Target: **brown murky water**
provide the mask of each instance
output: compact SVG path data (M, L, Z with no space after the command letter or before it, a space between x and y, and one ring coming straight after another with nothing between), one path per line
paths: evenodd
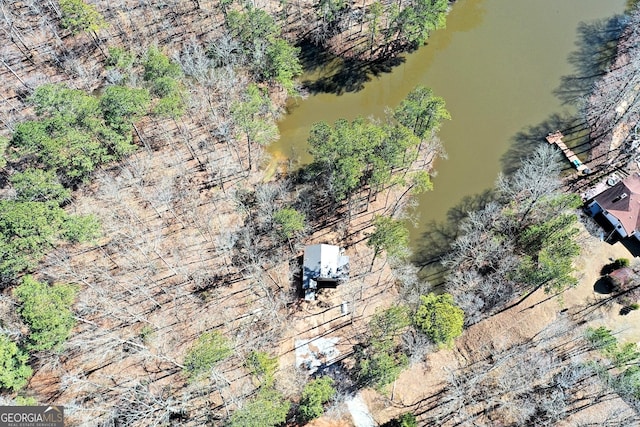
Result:
M457 204L464 196L476 194L492 186L501 168L500 159L508 149L514 135L528 126L540 123L553 113L567 110L552 93L560 84L562 76L573 72L568 60L570 53L576 49L577 31L579 23L610 17L624 10L626 0L459 0L447 18L447 28L434 33L426 46L411 54L406 55L404 63L366 82L362 90L337 95L323 93L290 103L290 113L279 123L281 139L269 149L273 154L291 157L299 156L307 162L306 143L309 126L318 121L332 122L339 118L353 119L357 116L382 116L385 106L394 107L418 84L431 87L437 95L444 97L453 119L442 127L440 134L449 158L436 164L437 176L433 179L435 190L419 197L418 226L411 232L414 247L431 220L443 220L448 209ZM321 77L321 73L304 77L311 79Z

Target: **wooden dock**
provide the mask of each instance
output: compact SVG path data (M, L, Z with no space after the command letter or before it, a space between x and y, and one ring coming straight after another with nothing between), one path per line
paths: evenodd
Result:
M566 157L577 170L580 174L586 175L591 172L589 168L581 162L575 153L571 149L567 147L563 140L564 135L558 130L547 135L546 139L549 144L555 144L561 149L563 153Z

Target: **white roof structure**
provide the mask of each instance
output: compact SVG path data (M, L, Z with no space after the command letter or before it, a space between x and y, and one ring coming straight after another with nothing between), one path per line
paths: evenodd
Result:
M305 294L305 300L315 300L315 291L317 290L319 281L322 288L322 282L336 285L342 281L347 279L349 274L349 257L343 255L344 250L335 245L321 244L316 244L305 247L303 261L302 287Z

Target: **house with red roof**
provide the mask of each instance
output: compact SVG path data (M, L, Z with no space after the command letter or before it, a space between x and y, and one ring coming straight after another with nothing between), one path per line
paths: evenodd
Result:
M640 176L638 173L631 175L587 201L586 206L586 211L602 225L605 227L605 230L613 234L615 232L621 239L628 238L634 238L640 241Z

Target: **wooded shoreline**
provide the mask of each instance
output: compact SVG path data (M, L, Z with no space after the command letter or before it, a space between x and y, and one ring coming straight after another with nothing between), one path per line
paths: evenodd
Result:
M375 2L355 5L332 1L249 5L203 1L170 3L163 7L125 0L113 3L62 0L45 5L34 2L2 4L2 29L11 37L0 76L2 135L3 196L0 205L0 272L2 279L0 347L3 351L0 404L64 404L70 425L213 425L252 426L303 425L326 413L349 425L350 415L339 412L347 399L364 389L377 421L385 425L543 424L586 419L626 423L638 414L638 349L616 339L611 330L592 327L583 307L572 307L556 324L500 343L475 339L531 294L534 308L550 295L562 295L576 285L581 247L590 241L579 229L576 197L563 192L559 165L549 147L536 151L513 175L501 178L485 204L462 220L452 250L442 258L450 271L444 293L435 294L407 259L408 233L401 220L414 192L430 190L433 159L443 153L436 132L448 115L442 98L420 86L384 117L316 124L308 137L314 161L294 173L281 171L266 179L261 168L265 146L278 137L275 123L287 94L295 94L302 69L292 34L365 61L423 44L429 33L444 24L447 1ZM301 302L298 258L306 244L331 243L345 248L350 258L350 281L322 292L315 303ZM296 341L337 337L338 362L311 376L296 367ZM449 358L449 375L432 375L432 390L421 390L398 405L395 399L416 386L401 376L406 367L423 371L440 358ZM629 61L605 74L619 82L623 65L636 74L636 51L628 47ZM625 117L635 117L638 102L629 102ZM615 402L606 411L598 406L605 396ZM640 19L636 9L627 22Z

